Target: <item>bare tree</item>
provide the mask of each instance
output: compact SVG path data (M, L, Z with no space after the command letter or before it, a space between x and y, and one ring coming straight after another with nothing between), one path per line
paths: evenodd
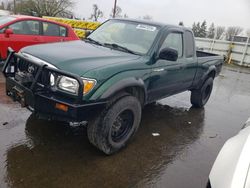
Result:
M226 27L221 26L217 26L215 30L216 39L221 39L222 35L224 34L226 29L224 28Z
M93 4L93 13L91 15L90 19L93 19L94 21L98 21L98 17L99 18L103 17L103 12L99 9L97 4Z
M6 10L11 11L13 11L13 7L11 3L9 2L8 1L6 8Z
M1 2L0 9L4 10L5 9L4 2Z
M125 13L123 17L125 18L129 18L129 16Z
M117 18L121 18L122 16L122 11L121 7L117 6L116 5L116 9L114 17ZM113 7L111 14L110 13L110 17L113 17L114 9Z
M23 14L33 15L35 14L40 17L45 16L49 16L56 17L54 16L71 17L72 15L71 8L73 8L74 4L72 0L43 0L45 1L37 0L30 0L26 1L21 1L21 2L17 4L17 12Z
M154 18L152 16L148 15L144 15L142 18L142 19L147 20L152 20Z
M236 36L242 33L243 29L243 28L236 26L230 26L232 27L228 27L226 33L226 37L228 41L232 41L234 36Z

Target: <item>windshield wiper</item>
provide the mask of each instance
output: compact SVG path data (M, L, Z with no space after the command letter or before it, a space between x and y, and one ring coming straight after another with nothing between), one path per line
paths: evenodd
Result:
M103 44L91 38L85 38L84 41L90 42L97 45L103 46Z
M127 48L114 43L105 43L102 45L113 48L114 49L119 49L126 52L137 55L139 55L139 53L133 51Z

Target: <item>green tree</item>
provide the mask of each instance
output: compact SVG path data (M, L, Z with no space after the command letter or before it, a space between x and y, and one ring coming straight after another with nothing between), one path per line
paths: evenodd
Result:
M197 24L194 22L192 26L192 30L194 34L195 37L197 37L198 33Z
M91 15L90 19L93 19L94 21L98 21L99 18L103 17L103 13L99 8L97 4L93 4L93 13Z
M201 29L200 22L198 22L196 26L196 37L201 37L200 30L201 32Z
M214 23L212 23L209 28L208 30L207 37L213 39L215 36L215 28Z
M204 38L206 37L207 33L207 25L206 20L204 20L201 25L199 31L199 37Z

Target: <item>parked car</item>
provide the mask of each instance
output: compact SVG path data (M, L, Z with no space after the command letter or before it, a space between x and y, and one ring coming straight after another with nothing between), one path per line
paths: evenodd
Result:
M63 41L80 40L76 35L71 27L67 25L44 19L36 17L16 15L6 16L0 17L0 60L5 60L7 56L7 48L10 47L17 52L22 48L26 46L37 44L55 42Z
M104 23L92 33L83 41L77 41L33 46L24 48L18 53L10 50L9 59L2 70L6 78L6 93L24 106L33 110L39 117L77 122L88 121L88 137L91 143L108 155L116 152L125 146L138 129L140 123L143 106L165 97L189 90L191 91L191 103L197 107L203 107L208 100L212 91L214 78L220 73L224 57L209 53L195 51L195 42L192 30L188 28L143 21L115 19Z
M229 139L224 145L218 155L215 161L209 176L209 182L207 187L210 188L250 188L250 117L245 124L242 130L235 136Z

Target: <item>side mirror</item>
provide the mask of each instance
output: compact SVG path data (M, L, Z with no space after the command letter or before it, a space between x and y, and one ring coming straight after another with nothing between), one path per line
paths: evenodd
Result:
M9 28L5 30L4 33L6 38L9 38L11 34L15 33L12 31L14 30Z
M170 48L165 48L161 50L159 56L160 60L161 59L172 61L176 61L178 58L178 51L174 49Z

